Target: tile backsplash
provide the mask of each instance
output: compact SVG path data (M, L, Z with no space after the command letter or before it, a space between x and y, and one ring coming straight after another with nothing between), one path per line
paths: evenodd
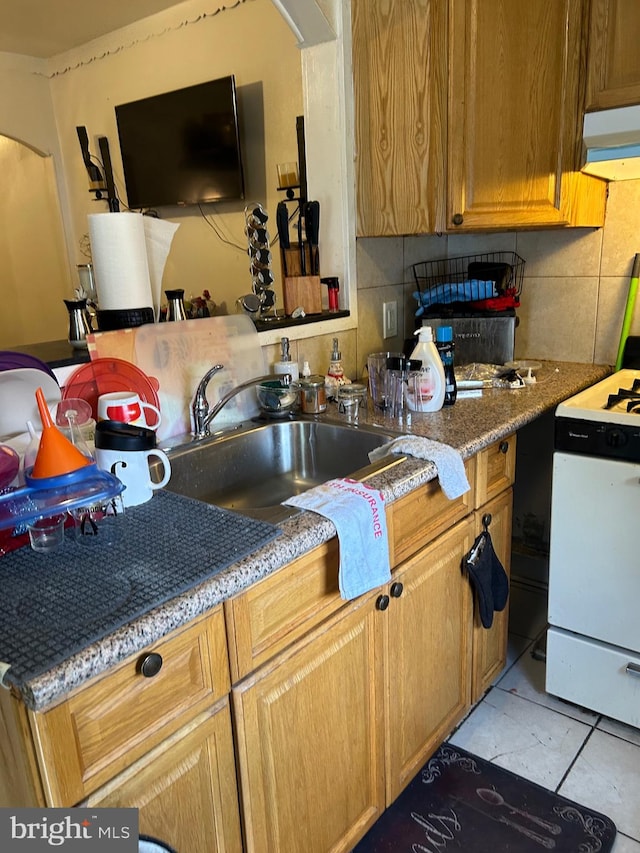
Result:
M634 257L640 250L640 181L610 182L605 226L600 229L575 228L486 233L357 239L358 328L340 334L339 338L346 375L354 379L362 376L369 352L402 350L405 338L410 337L415 329L415 284L412 277L412 265L421 261L493 251L517 252L525 261L524 281L515 340L516 358L561 360L614 365L616 357ZM291 355L301 365L306 358L314 372L325 372L328 366L333 334L292 342ZM398 336L383 340L382 319L383 303L396 300L398 311ZM279 345L264 347L267 365L279 359ZM629 333L640 336L640 308L638 304Z
M433 235L386 238L362 238L357 243L358 305L359 315L356 358L361 369L369 351L398 348L415 328L415 301L411 265L420 261L492 251L515 251L527 261L516 332L515 351L518 358L535 358L611 364L615 362L634 255L640 251L640 181L610 183L605 227L598 229L573 228L479 234ZM382 302L397 299L399 329L405 332L394 339L382 340ZM634 315L630 334L640 334L640 305Z

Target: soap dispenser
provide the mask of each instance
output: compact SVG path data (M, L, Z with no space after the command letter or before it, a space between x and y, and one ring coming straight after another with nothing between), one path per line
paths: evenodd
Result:
M329 367L325 377L326 389L326 394L328 399L337 399L337 388L345 383L344 371L341 356L341 352L338 348L338 338L333 338L333 343Z
M338 348L338 338L333 338L333 346L331 355L329 368L327 372L327 375L335 379L339 384L344 378L344 371L341 356L341 352Z
M418 341L411 355L411 360L417 360L421 362L420 375L413 391L407 394L407 405L412 411L421 412L431 412L438 411L443 407L445 392L445 377L443 364L433 339L433 334L431 326L423 326L414 333L418 337Z
M291 359L290 350L290 343L288 337L281 337L281 353L280 360L275 362L273 366L273 372L277 375L290 375L292 381L299 379L299 369L298 364Z

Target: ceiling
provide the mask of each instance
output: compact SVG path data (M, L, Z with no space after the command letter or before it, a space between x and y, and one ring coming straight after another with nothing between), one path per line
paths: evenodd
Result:
M0 52L16 53L42 58L49 58L170 7L179 5L179 0L0 0Z

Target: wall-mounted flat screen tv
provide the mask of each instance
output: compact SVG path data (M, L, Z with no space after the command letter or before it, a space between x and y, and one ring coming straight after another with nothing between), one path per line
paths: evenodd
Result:
M115 110L129 207L138 209L169 205L184 205L244 198L244 183L241 154L235 77L231 75L219 79L116 106Z

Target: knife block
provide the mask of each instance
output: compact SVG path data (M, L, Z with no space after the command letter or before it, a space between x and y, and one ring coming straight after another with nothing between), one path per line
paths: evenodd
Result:
M302 275L300 243L291 243L290 248L285 249L281 248L281 258L284 280L283 291L285 314L290 316L295 308L302 307L306 314L317 314L322 312L322 290L319 275ZM309 246L304 244L306 270L311 270L311 259Z
M290 317L295 308L300 307L308 314L318 314L322 312L322 296L320 276L297 276L295 277L285 277L283 290L285 314Z
M285 249L281 248L281 259L283 275L284 278L293 277L298 277L303 275L301 261L300 243L291 243L289 248ZM304 243L305 263L305 271L304 275L310 275L312 269L310 251L310 247ZM317 274L319 275L319 269Z

